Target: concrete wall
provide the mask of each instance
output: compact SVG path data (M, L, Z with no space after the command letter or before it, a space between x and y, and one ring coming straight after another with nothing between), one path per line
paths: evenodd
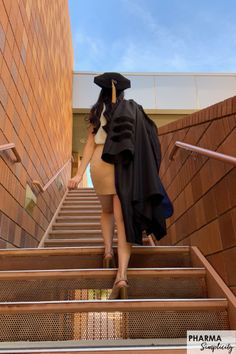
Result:
M62 174L61 179L56 181L43 193L39 193L37 188L32 185L32 180L38 180L45 185L65 163L71 157L72 137L72 86L73 52L67 0L54 1L36 0L0 0L0 145L14 142L22 160L19 164L14 164L12 152L0 152L0 247L36 247L53 215L65 191L65 184L70 176L71 167L69 163ZM25 210L26 185L32 188L38 201L31 212ZM60 187L61 182L64 186Z
M162 147L163 157L160 174L166 188L174 204L175 212L168 222L168 235L160 241L161 245L171 244L176 245L197 245L203 253L236 295L236 182L236 168L232 165L202 156L192 155L187 151L179 150L175 157L175 161L169 161L169 155L176 140L181 141L219 152L236 156L236 96L197 112L188 117L160 128L159 132Z
M204 108L222 100L236 95L236 73L164 73L140 73L122 72L123 75L131 80L131 88L124 91L127 99L133 99L143 106L145 110L190 110L194 111ZM74 72L73 77L73 110L80 109L90 108L97 99L100 89L93 81L95 76L103 73L87 72Z

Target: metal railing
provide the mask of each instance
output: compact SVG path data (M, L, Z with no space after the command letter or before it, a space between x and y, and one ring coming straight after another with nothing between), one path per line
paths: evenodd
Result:
M44 186L41 184L42 183L36 180L33 180L32 184L36 185L39 189L41 192L45 192L47 189L54 181L57 177L64 169L67 165L73 161L73 160L72 156L59 170Z
M174 160L174 156L179 148L183 149L200 154L208 157L211 158L222 161L223 162L233 164L235 167L236 165L236 157L217 152L207 149L203 148L193 145L185 143L178 141L176 141L174 146L170 154L169 158L170 160Z
M19 154L16 148L14 143L7 143L9 144L0 145L0 151L12 150L16 158L17 159L13 162L17 163L21 162L21 159Z

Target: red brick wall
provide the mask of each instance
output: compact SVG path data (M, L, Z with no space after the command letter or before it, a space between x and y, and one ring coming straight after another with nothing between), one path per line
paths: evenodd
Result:
M73 54L69 16L67 0L54 1L36 0L0 0L0 145L8 143L15 143L22 160L21 164L14 164L11 159L12 153L0 152L0 247L36 247L51 219L60 201L65 189L59 190L55 181L46 192L40 194L35 190L38 200L31 216L24 208L26 184L32 185L32 180L38 180L44 184L60 169L71 156L72 134L72 82ZM64 185L70 176L70 164L61 175Z
M197 245L206 257L230 287L236 294L236 173L236 169L231 165L202 156L192 155L188 152L183 150L178 150L174 161L169 161L169 155L175 141L181 141L223 153L236 156L236 96L197 112L181 120L160 128L159 131L163 154L163 159L160 173L165 186L174 204L175 212L168 222L168 235L160 241L161 245L171 244L176 245Z

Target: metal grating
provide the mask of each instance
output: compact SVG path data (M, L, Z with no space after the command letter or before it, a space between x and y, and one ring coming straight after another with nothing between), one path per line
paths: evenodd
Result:
M168 253L165 254L146 254L148 255L140 254L131 254L129 265L130 268L142 268L163 267L192 267L191 260L189 253L176 253L174 254Z
M104 278L81 278L59 279L48 279L14 280L2 280L0 290L0 302L29 301L44 301L71 300L98 300L107 298L113 285L114 277ZM183 298L199 298L206 297L206 288L205 279L202 277L183 278L179 277L144 277L139 276L135 277L129 277L129 287L128 291L130 299Z
M171 338L186 337L187 330L222 330L229 329L228 319L226 311L158 311L146 311L141 312L99 312L77 313L39 313L17 314L8 314L0 315L0 341L4 342L21 341L47 341L70 340L105 340L145 338Z

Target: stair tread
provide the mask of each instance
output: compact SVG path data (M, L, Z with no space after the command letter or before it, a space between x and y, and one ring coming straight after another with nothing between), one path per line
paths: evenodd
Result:
M66 206L69 205L81 205L88 206L86 205L90 206L92 205L96 206L101 205L100 201L98 200L88 200L82 199L84 200L78 199L74 199L68 200L66 199L64 200L62 205Z
M83 203L87 203L94 204L92 203L99 204L100 204L100 200L98 198L86 196L80 196L76 197L70 198L65 198L63 202L63 203L65 202L69 203L70 202L75 202L79 203L79 202Z
M65 198L78 198L82 197L84 198L88 197L89 198L93 198L99 200L99 199L96 193L86 192L85 194L84 192L82 193L70 194L68 193Z
M103 244L103 240L101 236L101 238L97 238L93 237L95 238L73 238L75 239L57 238L59 239L54 238L45 240L44 244L46 245L49 244L53 245L54 244L63 245L65 244L69 246L70 245L78 244L79 245L83 244L96 245L96 244L101 245ZM114 238L113 243L117 243L117 239L116 241Z
M75 223L80 223L80 219L82 221L86 220L91 221L95 221L100 223L100 217L98 216L86 216L88 217L82 216L57 216L56 219L56 224L61 223L68 223L68 225L70 225L72 221L70 220L74 220Z
M90 210L90 211L93 210L101 210L101 206L100 204L93 206L95 205L85 205L87 206L79 204L77 205L62 205L62 206L60 210L73 210L77 209Z
M99 206L102 204L98 201L82 200L64 200L62 206L69 205L82 205L87 206L85 205L92 206L96 206L100 205Z
M2 256L6 257L7 256L21 256L26 255L24 256L43 255L70 255L90 254L88 255L95 254L104 254L104 246L88 246L86 247L82 246L80 247L74 247L73 249L66 247L60 249L54 248L46 248L48 249L40 248L31 248L9 249L0 249L0 257ZM132 254L148 254L171 253L189 253L190 249L190 246L151 246L153 247L147 246L132 246ZM113 248L116 249L116 247Z
M53 230L49 232L49 236L51 234L61 234L70 233L74 234L78 233L78 234L82 233L86 234L93 233L91 234L96 233L94 234L98 233L100 234L102 232L101 229L94 229L96 230L92 229L93 230L81 229L73 230L69 229L65 229L63 230Z
M74 211L64 210L65 211L61 211L58 213L58 217L69 217L67 216L74 217L83 217L85 218L89 216L95 216L100 218L101 216L101 211L99 210L88 211L84 210L78 210Z
M52 226L56 226L55 225L59 227L60 226L86 226L91 225L91 227L94 226L101 226L101 223L99 222L73 222L69 223L63 222L57 222Z
M192 299L185 298L181 299L141 299L111 300L107 301L101 300L98 301L94 300L75 300L51 301L29 302L0 302L0 314L9 313L25 313L34 312L39 313L41 312L46 313L57 312L62 313L84 312L129 311L127 312L143 311L141 312L150 311L180 311L184 310L195 311L227 310L228 302L226 298L210 298Z
M66 197L67 198L78 198L82 197L87 198L85 197L92 198L99 200L98 196L95 194L88 193L86 194L82 193L78 194L79 193L73 194L68 193Z
M100 238L95 237L89 238L88 237L84 238L80 237L82 238L57 238L50 238L45 240L45 244L63 244L65 243L69 245L69 244L80 243L88 244L92 243L94 244L99 243L103 244L103 239L102 237ZM113 243L117 242L117 239L113 239Z
M0 270L30 269L61 269L61 267L68 269L79 269L102 268L102 260L104 252L104 246L102 243L98 244L92 244L89 246L82 243L73 243L69 245L65 243L58 243L58 241L51 242L52 240L46 243L44 248L32 248L10 249L4 249L0 250ZM130 268L155 267L191 267L192 265L190 259L190 246L153 246L153 247L142 245L144 246L133 246L130 262ZM115 243L113 248L116 256L117 256L117 247Z
M84 215L84 214L89 216L90 215L94 215L94 213L97 213L99 216L101 211L99 210L90 210L92 209L88 210L84 209L76 211L74 210L70 210L72 211L65 209L67 210L60 210L58 214L59 216L62 215L67 215L69 211L70 212L69 216L78 215L78 213L80 213L79 215Z
M58 348L62 354L75 353L79 353L84 352L84 347L87 353L94 353L101 354L108 353L108 349L111 349L112 353L116 354L134 352L143 353L141 354L150 353L149 350L153 353L157 352L161 354L159 350L164 349L164 353L179 354L186 353L186 338L152 338L146 339L142 338L132 339L88 340L77 340L57 341L29 342L5 342L1 343L0 354L3 348L8 354L7 350L14 349L14 353L22 353L22 349L27 350L23 353L29 353L33 350L37 349L37 353L44 353L50 349L50 352L57 353Z
M75 216L66 216L68 217L62 216L57 216L56 220L57 219L62 220L60 219L65 219L65 218L69 220L71 219L75 219ZM100 220L99 216L95 216L91 215L86 217L89 221L90 219L93 220ZM84 220L84 216L77 216L76 218Z
M72 201L78 202L80 201L84 203L92 203L90 204L95 203L100 203L100 201L98 197L96 196L87 195L83 195L69 196L67 194L67 198L66 196L63 202L74 202Z
M88 243L92 241L96 242L101 240L103 241L103 238L98 236L99 237L87 237L87 235L85 239L85 237L73 238L49 238L45 240L45 242L49 241L52 242L50 241L55 241L55 242L57 241L64 242L68 240L69 240L69 242L83 241L84 243L87 239ZM116 242L117 240L118 239L113 239L113 242Z
M64 269L30 270L18 270L0 271L0 280L8 280L17 277L17 279L29 278L33 277L48 278L54 278L59 276L68 277L77 277L79 276L87 279L95 277L112 277L116 274L117 268L111 269ZM128 268L128 275L130 278L134 278L142 276L160 276L177 277L181 276L192 277L204 277L206 273L205 268L201 267L185 268L181 268L168 267L164 268Z

